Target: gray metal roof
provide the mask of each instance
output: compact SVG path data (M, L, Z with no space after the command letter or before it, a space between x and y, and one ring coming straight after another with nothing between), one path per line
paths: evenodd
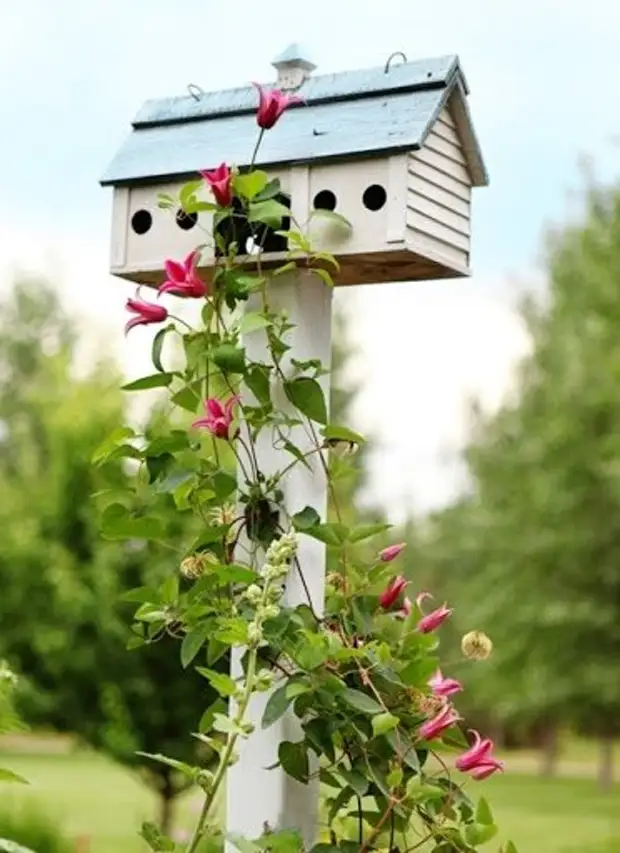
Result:
M456 119L462 136L474 185L487 184L487 175L466 105L467 86L456 55L384 67L309 77L298 91L304 103L288 108L273 130L265 133L256 165L268 166L369 156L419 148L448 97L457 101ZM143 106L133 122L133 129L104 174L102 185L132 184L192 175L199 169L212 167L223 161L240 166L248 165L256 140L258 130L255 119L257 92L251 85L242 88L150 101Z

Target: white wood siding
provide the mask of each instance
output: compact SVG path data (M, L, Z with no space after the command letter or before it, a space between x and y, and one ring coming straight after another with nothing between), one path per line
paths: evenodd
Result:
M446 263L461 270L469 268L470 230L471 180L455 124L447 108L444 108L428 136L422 149L409 154L408 171L407 223L407 238L411 248L438 260L445 259Z

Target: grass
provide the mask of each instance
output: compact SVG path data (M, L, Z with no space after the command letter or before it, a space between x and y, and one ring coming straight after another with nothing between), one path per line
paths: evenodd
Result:
M519 756L515 770L481 783L470 783L469 790L472 795L483 794L491 801L502 835L483 849L495 853L501 840L512 839L521 853L620 853L620 829L619 786L606 795L597 788L588 755L576 749L565 765L572 770L580 762L583 770L574 777L563 776L552 780L538 779L528 768L528 758ZM134 776L100 756L86 752L55 752L38 746L36 754L18 750L1 756L6 764L30 780L30 787L2 786L2 804L12 797L37 802L62 824L74 839L90 837L92 846L80 848L91 853L144 853L146 847L136 834L142 820L154 819L156 799ZM179 829L191 826L197 797L191 796L180 804L177 822ZM603 846L611 838L616 838L615 845Z

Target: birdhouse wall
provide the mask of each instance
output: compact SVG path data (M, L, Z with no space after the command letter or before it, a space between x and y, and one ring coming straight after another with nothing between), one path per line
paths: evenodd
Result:
M212 237L213 215L211 211L196 213L190 219L179 210L160 209L157 198L161 192L178 199L179 190L188 182L184 180L150 185L122 186L114 188L111 260L111 273L140 283L152 284L161 283L164 259L181 259L198 246L204 246L201 263L201 267L212 267L215 260L215 249ZM291 182L294 176L299 186L298 169L268 170L269 180L279 177L283 194L291 196ZM200 200L211 200L206 185L204 190L198 193Z
M449 110L444 108L428 134L422 148L409 154L408 163L408 193L406 211L407 241L410 248L417 253L465 273L469 270L470 244L471 180L457 127Z

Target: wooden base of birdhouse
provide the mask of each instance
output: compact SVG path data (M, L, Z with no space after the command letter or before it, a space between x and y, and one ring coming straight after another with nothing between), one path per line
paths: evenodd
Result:
M335 256L341 269L337 272L331 263L320 264L332 275L336 286L359 285L409 281L457 278L470 276L470 268L436 254L432 257L426 251L424 255L403 246L394 250ZM139 284L156 288L160 286L166 278L161 268L147 269L142 268L133 270L126 266L121 269L110 269L113 275ZM261 268L265 271L279 267L288 262L287 253L269 253L261 257ZM256 269L256 262L252 256L238 257L238 263L249 271ZM215 267L209 265L199 267L201 276L206 283L211 283ZM306 265L301 259L297 264L301 269Z

